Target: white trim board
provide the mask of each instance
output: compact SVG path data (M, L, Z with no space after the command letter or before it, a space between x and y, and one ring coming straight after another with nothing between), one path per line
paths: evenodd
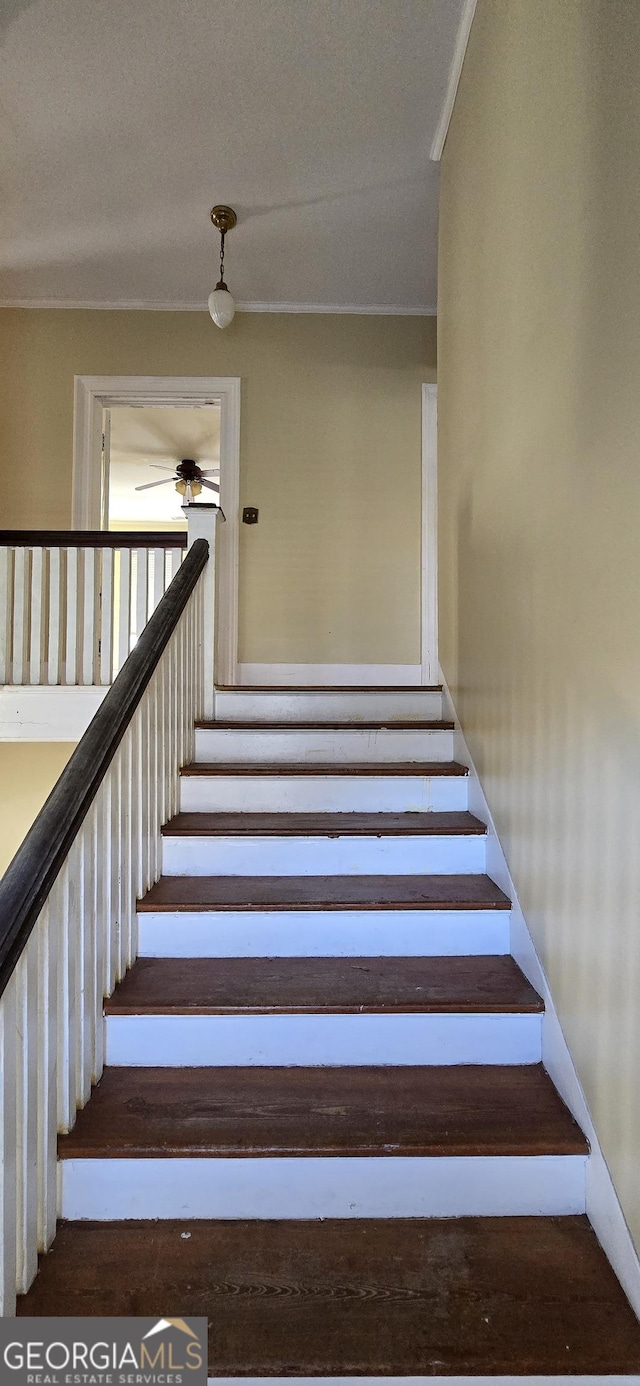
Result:
M420 664L324 664L302 663L297 664L281 663L239 663L237 667L237 685L244 687L349 687L366 688L379 686L402 687L421 687L422 668Z
M440 117L430 151L431 161L438 162L441 158L452 115L476 8L477 0L465 0L461 14L455 46L449 73L447 87Z
M398 316L436 316L437 309L435 304L401 305L361 304L331 304L276 302L236 302L237 312L254 313L336 314ZM0 299L0 308L112 311L208 312L206 302L180 301L118 300L110 301L63 300L52 298L30 299L26 298Z
M438 543L437 526L437 383L422 384L422 452L421 475L422 481L421 522L421 684L428 686L439 682L438 642L437 568Z
M511 951L522 970L544 999L542 1058L544 1065L561 1095L583 1130L590 1144L586 1178L586 1212L597 1236L636 1314L640 1317L640 1262L604 1156L579 1077L559 1020L547 978L527 925L484 791L456 713L454 702L442 672L439 678L443 685L443 715L455 721L454 744L454 759L469 767L469 811L481 818L487 825L487 873L511 899ZM628 1376L620 1379L627 1381L633 1379Z
M75 376L74 404L72 528L82 530L99 529L101 521L102 416L104 408L123 406L184 407L218 403L221 409L220 432L221 506L226 522L220 525L216 546L216 576L218 615L216 640L218 676L222 682L233 683L237 676L239 524L240 412L240 377L149 377L123 376L104 377Z
M7 685L0 688L0 742L30 741L65 742L79 741L102 702L108 690L105 686L45 686Z

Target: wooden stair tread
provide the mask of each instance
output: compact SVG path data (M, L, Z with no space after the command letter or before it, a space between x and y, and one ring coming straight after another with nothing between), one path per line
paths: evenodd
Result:
M350 763L329 764L314 762L264 764L259 762L215 762L191 763L181 768L181 776L253 776L276 777L312 776L320 778L338 776L413 777L447 777L468 776L468 768L456 762L385 762L362 764Z
M232 910L255 911L428 910L509 910L510 900L487 875L473 874L367 876L358 874L351 876L258 877L220 876L177 877L163 876L138 903L139 911L165 911Z
M348 837L353 836L378 837L486 835L486 825L468 811L380 812L289 812L285 811L237 812L203 812L178 812L161 830L164 836L239 837Z
M445 731L454 729L454 722L440 719L418 719L396 721L389 719L385 721L368 721L292 722L275 722L223 720L199 720L195 722L196 729L235 731L240 730L258 732L266 731L291 732L326 730L331 731Z
M422 1066L138 1068L107 1068L70 1134L58 1138L61 1158L344 1156L500 1156L587 1154L587 1142L541 1065L455 1066Z
M329 686L322 685L304 686L282 685L215 685L216 692L226 693L233 692L245 694L264 693L280 695L293 694L310 694L322 696L326 694L367 694L388 693L413 695L423 693L441 693L443 685L355 685L349 686L345 685Z
M180 1221L60 1224L53 1253L41 1258L41 1271L29 1293L18 1300L18 1316L141 1316L157 1318L171 1311L209 1318L209 1373L213 1376L434 1376L609 1375L640 1372L640 1326L585 1216L432 1219L328 1219L324 1221Z
M104 1005L108 1015L169 1014L222 1014L463 1013L538 1013L544 1009L543 1001L510 956L429 957L197 958L139 958Z

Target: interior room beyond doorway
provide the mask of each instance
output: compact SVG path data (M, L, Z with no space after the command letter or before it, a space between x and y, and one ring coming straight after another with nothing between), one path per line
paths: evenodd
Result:
M220 406L215 404L184 406L111 406L103 411L103 527L113 531L182 531L187 527L182 508L184 501L184 483L176 478L176 467L185 459L192 459L201 470L209 484L200 494L209 501L218 502L220 479Z

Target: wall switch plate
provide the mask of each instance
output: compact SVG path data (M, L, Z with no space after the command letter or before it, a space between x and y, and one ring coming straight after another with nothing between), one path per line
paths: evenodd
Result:
M243 508L242 515L242 521L246 524L257 524L259 512L258 508L247 506Z

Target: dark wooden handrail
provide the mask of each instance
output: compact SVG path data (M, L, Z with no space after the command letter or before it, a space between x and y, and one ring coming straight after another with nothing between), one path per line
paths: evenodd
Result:
M163 548L168 549L187 548L187 531L107 531L19 530L0 530L0 547L67 548Z
M207 541L199 538L192 546L94 717L0 882L0 996L4 992L40 913L112 760L208 560L209 548Z

